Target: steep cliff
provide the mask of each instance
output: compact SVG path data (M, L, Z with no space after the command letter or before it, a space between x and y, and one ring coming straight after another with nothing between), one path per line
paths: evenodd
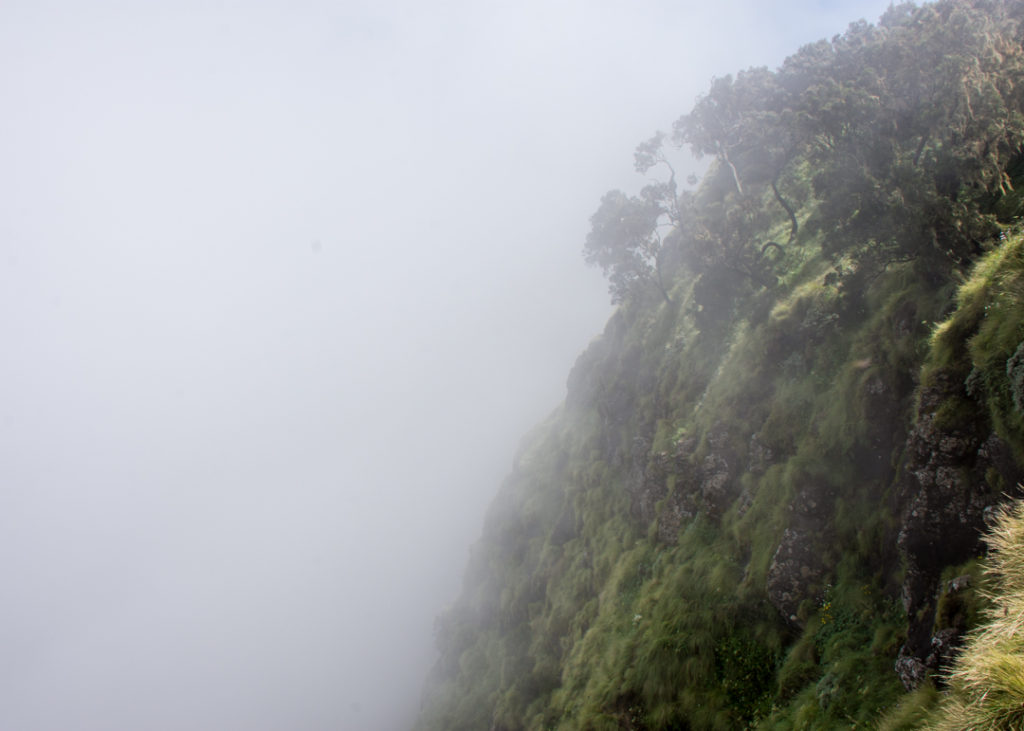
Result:
M565 404L525 438L470 557L461 597L436 623L441 658L427 683L419 729L796 728L879 724L887 712L913 717L913 704L926 705L986 600L978 592L983 531L1000 503L1017 494L1024 470L1024 238L1017 230L1024 124L1023 4L977 0L893 6L876 26L857 24L842 36L803 48L776 71L758 69L719 81L677 125L672 140L716 159L696 189L678 192L673 175L635 198L606 196L587 246L600 247L620 309L571 370ZM638 148L637 166L645 171L666 160L662 135Z

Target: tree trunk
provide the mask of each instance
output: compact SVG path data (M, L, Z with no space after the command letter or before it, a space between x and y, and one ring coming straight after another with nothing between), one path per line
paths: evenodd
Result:
M664 251L664 245L659 250L655 258L655 283L666 304L672 305L673 301L664 287L661 266L661 256Z
M794 210L788 203L781 194L777 186L777 183L782 171L781 167L771 182L771 187L774 195L777 201L784 209L790 218L791 228L788 244L792 244L796 237L799 226L797 218Z
M722 162L727 165L731 172L737 192L741 197L744 195L738 171L729 157L726 146L720 140L716 140L715 145L717 149L717 158Z

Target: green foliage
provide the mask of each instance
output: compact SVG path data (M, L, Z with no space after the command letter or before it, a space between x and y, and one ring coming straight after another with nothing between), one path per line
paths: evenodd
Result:
M930 684L925 684L920 688L900 699L896 706L884 714L879 720L878 731L912 731L916 729L920 729L927 720L929 714L939 698L939 692Z
M675 198L674 188L664 190L657 186L647 186L639 198L628 196L620 191L611 191L603 197L599 209L591 218L591 233L587 236L584 252L586 263L598 265L609 278L609 286L613 302L622 302L628 297L641 293L646 286L655 286L666 301L671 301L662 281L661 261L664 245L659 229L666 213L662 203L666 195L670 201Z
M894 5L877 26L854 24L845 35L802 48L778 70L756 69L720 79L676 125L670 141L716 160L698 189L678 193L660 133L637 149L637 169L667 171L667 181L650 184L637 196L609 192L592 219L584 256L605 270L619 310L574 368L565 405L526 438L474 549L459 601L437 621L440 661L428 681L419 729L634 729L914 727L935 701L934 688L906 696L892 668L909 628L899 601L897 482L917 397L938 382L964 385L937 408L940 426L986 420L1024 457L1024 240L1013 229L1022 204L1010 185L1024 176L1019 7L1000 0L943 0L928 6ZM983 605L972 593L939 600L937 625L973 626ZM784 618L769 585L792 586L787 570L800 576ZM788 565L780 547L795 534L804 552ZM989 471L986 489L1006 490L997 471ZM1005 675L1006 698L1015 690L1013 674Z
M925 367L926 382L935 382L943 377L964 383L964 394L957 400L951 400L943 414L947 422L954 423L975 417L980 403L991 418L1000 436L1010 444L1018 444L1024 436L1024 414L1016 404L1019 397L1021 373L1019 353L1024 342L1024 238L1012 234L978 261L957 293L955 310L949 317L937 325L931 339L931 353Z
M799 639L790 647L778 672L777 706L763 724L765 728L840 727L871 725L879 709L894 702L899 697L901 689L891 669L892 659L898 647L899 633L905 622L895 601L880 592L861 575L863 567L847 558L838 570L836 583L827 587Z
M765 716L770 709L775 689L775 674L777 657L770 649L756 639L745 636L741 629L717 641L715 649L716 683L725 694L729 705L734 709L737 718L746 722Z
M1024 726L1024 639L1020 631L1020 618L1024 612L1024 503L1018 502L1003 513L987 539L990 550L988 568L995 580L995 588L991 595L992 605L986 613L987 621L972 634L949 676L949 690L922 728L939 730L968 729L1015 729Z

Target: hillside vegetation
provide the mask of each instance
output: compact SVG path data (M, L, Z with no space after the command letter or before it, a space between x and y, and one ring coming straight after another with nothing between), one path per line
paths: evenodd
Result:
M986 611L986 622L969 637L949 676L950 689L930 718L928 727L937 731L954 731L962 729L1015 729L1024 727L1024 639L1021 635L1021 619L1024 614L1024 503L1018 502L1002 514L987 541L992 552L988 570L993 577L992 604Z
M856 23L843 35L802 48L777 70L753 69L719 80L674 127L637 147L636 168L654 179L635 197L613 190L600 202L583 255L606 271L617 312L572 369L564 404L525 438L471 553L461 597L436 623L440 659L427 682L419 730L917 728L953 707L940 700L964 636L1000 606L984 590L982 537L1024 475L1024 237L1018 227L1024 179L1024 2L948 0L930 5L893 5L876 25ZM680 187L669 161L673 144L713 158L704 180ZM990 677L960 664L949 685L966 706Z

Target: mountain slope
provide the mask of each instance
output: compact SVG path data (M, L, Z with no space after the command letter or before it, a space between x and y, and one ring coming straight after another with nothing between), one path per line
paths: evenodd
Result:
M905 717L933 698L925 690L952 659L960 636L976 623L984 599L977 594L981 530L1024 475L1024 241L1016 232L1024 136L1022 3L977 0L894 6L877 25L855 24L844 35L803 48L776 71L756 69L716 81L668 137L661 134L638 148L637 169L667 171L637 197L609 193L594 217L587 258L605 268L619 309L570 374L565 404L525 439L467 567L462 597L436 624L441 658L426 687L421 729L788 728L873 724L898 704ZM679 191L664 148L670 141L715 159L698 188Z

